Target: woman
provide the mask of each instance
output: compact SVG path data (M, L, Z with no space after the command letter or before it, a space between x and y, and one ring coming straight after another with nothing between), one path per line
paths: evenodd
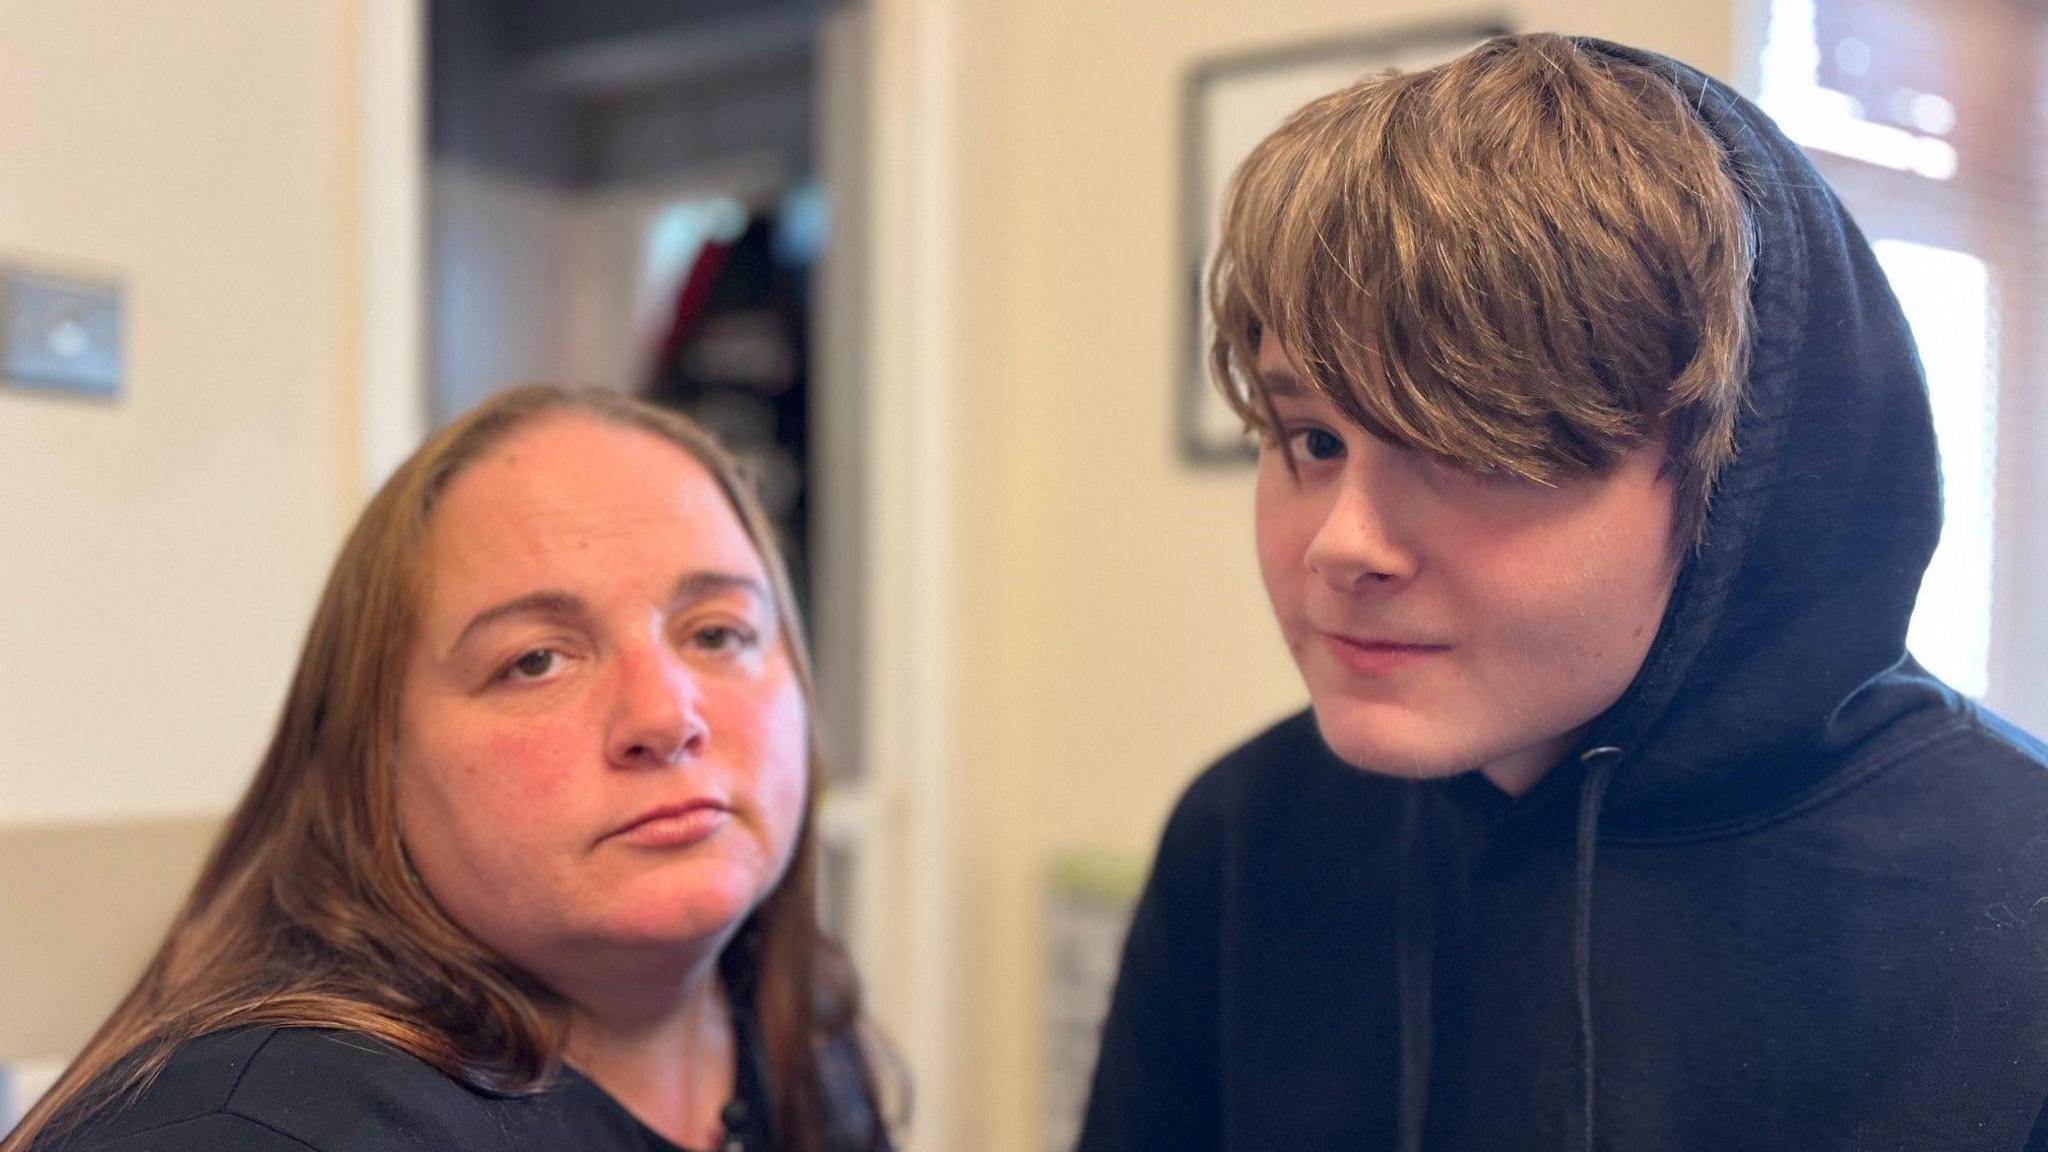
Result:
M529 387L494 398L433 438L396 472L367 508L332 571L271 746L186 904L139 983L0 1152L106 1149L677 1149L814 1152L887 1148L850 964L815 921L816 843L810 812L819 776L803 637L774 540L733 460L686 420L620 396Z

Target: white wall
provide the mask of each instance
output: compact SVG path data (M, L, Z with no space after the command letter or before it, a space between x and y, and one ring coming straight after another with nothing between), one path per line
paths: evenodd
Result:
M569 192L509 179L460 163L436 164L430 180L432 311L432 365L437 417L444 421L510 383L563 380L571 374L567 314L560 305L568 296L574 262L575 200Z
M126 284L128 375L118 402L95 404L0 387L0 649L12 655L0 667L0 824L219 812L238 794L259 752L326 565L355 498L354 449L341 425L350 317L346 5L337 1L214 0L200 8L133 0L53 4L15 0L0 5L0 258L104 270Z
M140 969L226 809L243 788L261 751L327 567L376 462L414 431L410 319L368 275L409 265L407 228L389 219L366 227L372 204L404 206L410 161L401 146L379 166L365 156L417 131L360 113L367 78L403 84L407 52L365 51L365 43L416 49L401 33L372 32L369 22L418 15L406 0L209 0L203 5L131 0L0 0L0 260L112 276L126 286L126 378L118 401L97 402L0 387L0 676L0 1059L65 1054L82 1041ZM375 397L358 389L366 371L395 388ZM409 122L402 93L379 103Z

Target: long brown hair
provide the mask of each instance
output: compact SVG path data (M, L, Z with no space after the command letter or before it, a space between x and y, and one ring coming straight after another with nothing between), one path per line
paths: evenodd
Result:
M400 690L428 581L426 536L438 497L455 476L510 433L551 412L581 413L662 436L705 466L715 478L763 559L788 651L808 705L814 703L805 639L772 528L733 457L687 419L621 395L531 386L500 394L435 435L396 470L367 506L337 559L317 608L272 741L171 928L141 978L54 1086L0 1146L0 1152L27 1152L41 1136L67 1130L149 1081L183 1040L252 1023L339 1028L375 1036L480 1090L523 1093L546 1085L561 1051L565 1007L548 989L453 924L406 865L397 830L393 760ZM780 1143L795 1152L845 1147L850 1124L854 1148L883 1144L873 1071L862 1053L859 987L847 955L818 925L815 807L821 761L814 723L809 756L810 796L790 866L727 949L722 966L753 1005L773 1080ZM842 1071L822 1068L828 1051L853 1058L864 1099L846 1116Z
M1257 146L1236 175L1209 279L1212 375L1235 411L1265 437L1275 433L1270 399L1255 369L1260 335L1269 331L1301 361L1309 386L1367 431L1429 455L1538 482L1611 471L1628 452L1660 433L1676 491L1674 543L1682 551L1702 533L1713 480L1734 454L1733 429L1746 381L1754 239L1739 172L1675 83L1657 70L1559 35L1498 37L1434 69L1372 77L1306 105Z

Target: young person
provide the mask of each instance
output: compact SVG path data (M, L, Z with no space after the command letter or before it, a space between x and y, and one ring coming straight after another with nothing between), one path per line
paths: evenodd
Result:
M1217 380L1262 440L1255 506L1259 567L1312 706L1221 759L1192 785L1171 818L1127 945L1080 1146L1083 1152L1225 1149L2015 1149L2026 1140L2048 1080L2048 753L1936 679L1905 653L1906 625L1939 530L1938 471L1925 386L1907 327L1865 240L1812 168L1761 112L1721 84L1665 58L1597 41L1534 35L1499 39L1428 72L1371 79L1302 108L1239 171L1211 281Z
M687 420L620 396L530 388L499 395L434 437L392 476L364 513L334 566L268 753L154 961L67 1073L1 1146L7 1152L383 1152L388 1149L883 1152L887 1149L851 966L816 922L814 800L818 773L803 636L770 529L730 457Z

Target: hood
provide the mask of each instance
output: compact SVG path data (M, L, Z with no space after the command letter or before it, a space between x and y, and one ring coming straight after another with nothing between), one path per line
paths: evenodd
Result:
M1748 200L1757 239L1752 285L1753 338L1746 403L1737 423L1735 458L1717 481L1703 543L1680 573L1658 637L1629 691L1588 729L1578 758L1600 749L1613 759L1598 820L1602 834L1622 837L1700 834L1770 813L1809 794L1842 766L1857 742L1888 719L1872 689L1882 681L1918 680L1932 693L1944 691L1905 657L1905 635L1922 576L1938 539L1941 515L1935 439L1923 373L1906 321L1866 240L1811 164L1758 108L1721 83L1675 61L1614 44L1581 39L1588 49L1657 68L1692 95L1696 114L1721 142ZM1537 791L1576 792L1582 771L1554 772Z
M1949 695L1905 655L1907 625L1941 527L1935 436L1924 378L1906 321L1865 238L1811 164L1760 110L1723 84L1673 60L1601 41L1579 40L1581 48L1651 67L1674 81L1721 144L1748 203L1756 236L1749 377L1735 432L1736 454L1715 485L1703 541L1681 570L1652 649L1624 696L1592 723L1571 755L1520 800L1491 806L1500 822L1570 828L1574 844L1571 966L1577 1011L1578 1092L1565 1103L1566 1147L1592 1151L1597 1130L1592 934L1597 844L1612 840L1701 839L1734 832L1810 801L1854 765L1857 745L1908 711ZM1404 875L1403 900L1420 911L1401 926L1401 1147L1421 1149L1431 1057L1430 886ZM1468 801L1491 785L1461 777L1447 783ZM1408 840L1414 861L1429 853L1419 833Z

